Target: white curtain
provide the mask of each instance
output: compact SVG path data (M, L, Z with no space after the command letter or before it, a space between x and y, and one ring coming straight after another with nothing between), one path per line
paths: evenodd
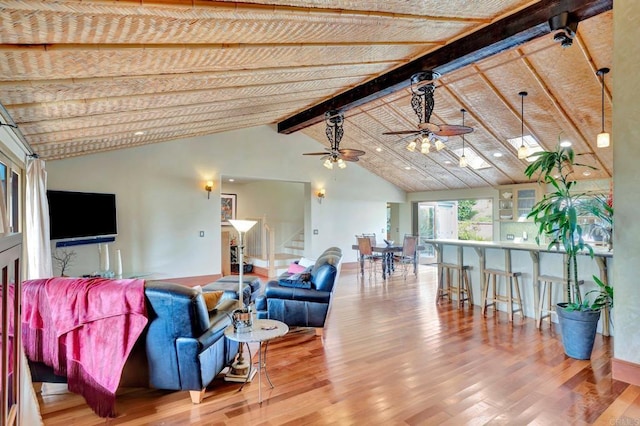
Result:
M25 226L27 262L27 279L48 278L53 276L50 239L50 228L47 197L46 198L47 176L44 160L29 157L27 161L26 184L26 221Z

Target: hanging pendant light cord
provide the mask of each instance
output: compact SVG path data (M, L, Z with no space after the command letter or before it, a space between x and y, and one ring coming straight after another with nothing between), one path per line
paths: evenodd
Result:
M465 151L465 135L463 132L462 137L463 144L462 147L462 154L464 157ZM466 125L465 124L465 115L466 111L465 109L461 109L462 115L462 126Z
M524 92L522 92L520 93L521 97L521 145L524 145L524 118L523 120L524 112L524 96L525 96Z
M602 117L601 118L602 128L602 132L603 134L605 130L604 125L605 120L604 105L604 72L600 72L601 84L601 113Z

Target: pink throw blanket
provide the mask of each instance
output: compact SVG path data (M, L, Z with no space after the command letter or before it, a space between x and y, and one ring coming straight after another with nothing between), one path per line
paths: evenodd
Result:
M33 361L39 361L53 367L55 374L67 376L69 390L83 395L90 407L101 417L115 417L115 395L125 363L135 343L147 324L144 291L144 280L134 279L117 280L98 278L52 278L24 281L23 286L23 342L27 357Z

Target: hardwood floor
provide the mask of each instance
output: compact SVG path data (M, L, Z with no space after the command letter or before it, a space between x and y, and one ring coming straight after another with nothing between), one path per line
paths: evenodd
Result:
M505 313L489 313L485 320L481 315L479 306L458 311L451 303L435 305L436 268L421 265L418 280L410 273L405 281L399 273L385 281L378 277L360 279L354 268L344 265L323 337L317 337L311 329L292 329L288 335L269 344L268 371L275 388L270 390L263 379L263 404L258 404L258 378L238 392L239 384L216 379L210 386L201 405L192 405L187 392L173 392L145 389L119 390L117 404L118 418L105 420L96 416L77 395L67 393L40 397L40 403L45 425L228 425L260 424L269 425L451 425L478 424L505 425L640 425L640 387L611 379L610 364L614 339L598 335L591 361L579 361L564 356L556 329L547 325L539 332L530 318L509 323Z

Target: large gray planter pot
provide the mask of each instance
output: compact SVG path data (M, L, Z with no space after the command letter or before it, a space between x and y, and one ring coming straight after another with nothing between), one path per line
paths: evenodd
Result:
M595 339L597 326L600 316L600 311L565 311L566 303L558 303L556 307L565 354L572 358L584 360L590 358Z

